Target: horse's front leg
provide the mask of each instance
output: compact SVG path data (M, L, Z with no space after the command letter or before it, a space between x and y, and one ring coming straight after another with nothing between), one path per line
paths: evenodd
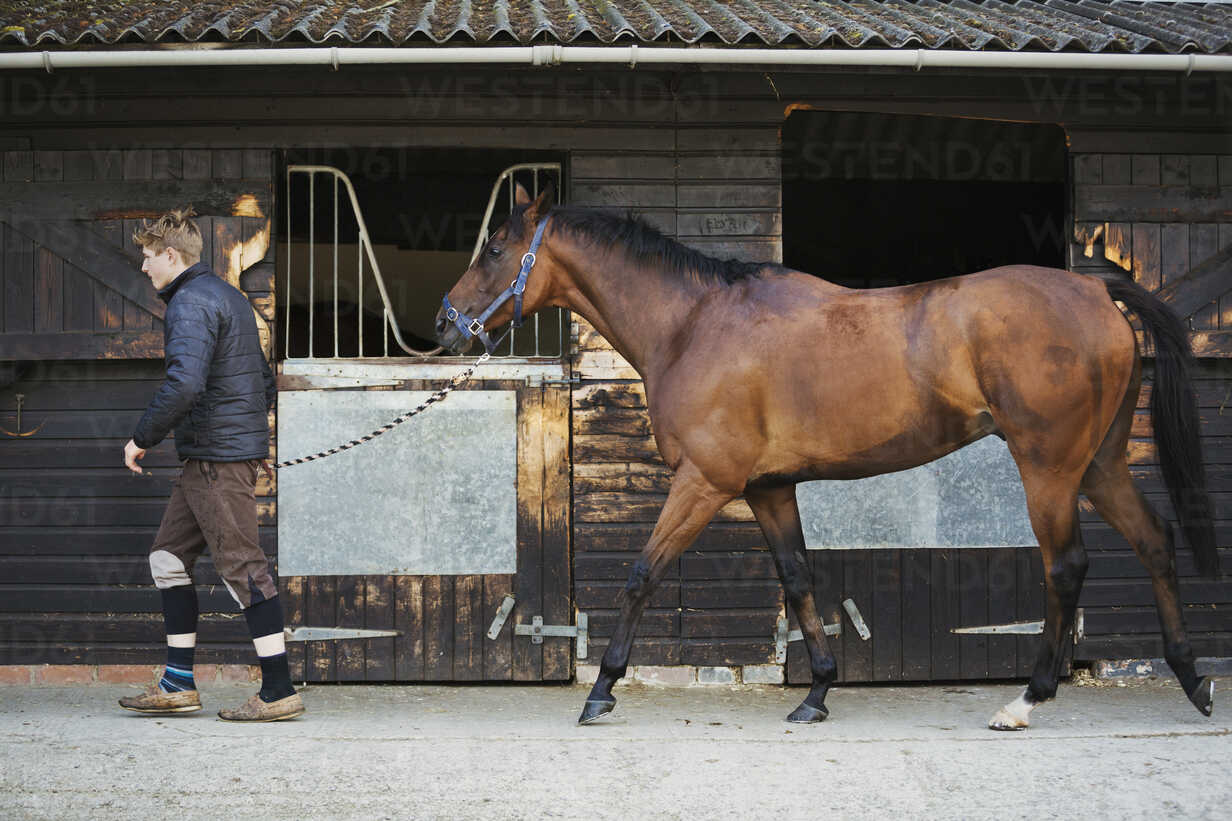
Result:
M788 602L795 614L801 628L809 655L812 674L812 686L806 698L785 720L794 723L817 723L829 716L824 702L829 689L837 677L837 665L828 645L815 602L794 486L746 492L745 496L773 553L777 570Z
M704 478L692 464L686 462L678 470L650 540L637 560L621 598L621 613L613 635L602 660L598 677L579 718L579 724L587 724L612 711L616 702L611 693L613 685L625 674L635 629L646 604L654 590L672 564L691 543L722 506L736 495L721 491Z

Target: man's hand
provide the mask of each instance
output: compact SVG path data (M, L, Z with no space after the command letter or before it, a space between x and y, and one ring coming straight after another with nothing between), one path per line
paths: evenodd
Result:
M261 466L271 482L275 479L274 474L270 459L263 459L261 462Z
M143 470L141 466L137 464L137 461L145 456L146 450L137 446L134 441L130 439L126 445L124 451L124 457L125 465L132 471L138 474L142 474Z

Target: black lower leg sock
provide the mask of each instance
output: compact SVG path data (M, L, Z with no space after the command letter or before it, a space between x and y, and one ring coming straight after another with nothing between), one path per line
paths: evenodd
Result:
M198 601L195 588L191 585L181 585L160 590L167 635L175 635L196 633L198 617Z
M261 699L267 703L290 696L295 692L291 682L287 656L285 651L276 655L259 657L262 670L262 686L259 694ZM279 598L273 597L252 605L244 611L251 635L254 640L267 636L281 634L283 630L283 619Z

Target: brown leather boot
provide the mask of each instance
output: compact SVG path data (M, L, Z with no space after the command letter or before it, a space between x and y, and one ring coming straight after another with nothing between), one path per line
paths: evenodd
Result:
M119 698L119 705L126 709L149 714L162 714L192 712L199 711L202 707L198 691L190 690L175 692L165 692L155 685L140 694Z
M294 693L277 701L266 703L256 693L236 709L221 709L217 715L224 721L249 722L269 722L289 719L303 714L305 709L299 693Z

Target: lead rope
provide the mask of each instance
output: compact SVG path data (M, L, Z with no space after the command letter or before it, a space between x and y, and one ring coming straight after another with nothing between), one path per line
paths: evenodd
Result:
M485 352L470 368L452 379L445 387L429 396L423 403L368 434L344 444L311 455L277 463L272 466L273 469L302 464L313 461L348 450L380 436L425 410L432 405L445 399L449 393L466 383L472 376L477 367L490 359L490 354Z

